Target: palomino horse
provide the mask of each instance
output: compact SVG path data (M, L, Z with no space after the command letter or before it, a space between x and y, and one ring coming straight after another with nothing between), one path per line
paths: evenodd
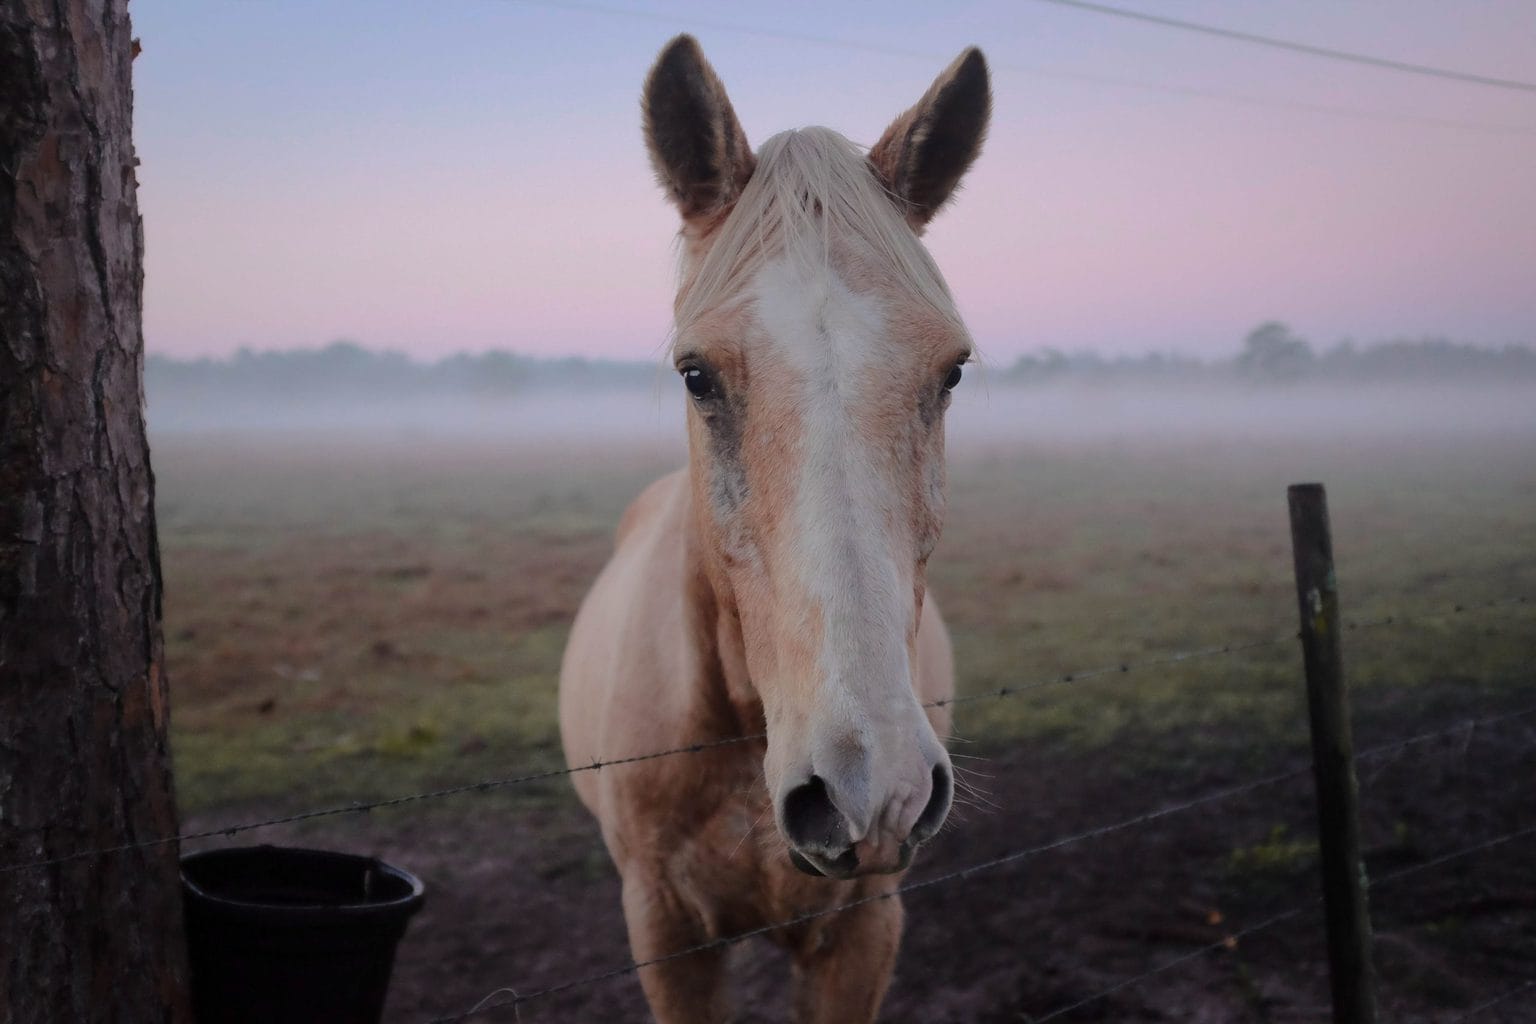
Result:
M578 612L562 667L559 720L570 766L765 732L762 738L575 776L578 794L597 819L620 874L631 949L638 962L896 888L915 848L941 828L953 795L946 711L930 706L953 692L949 636L925 587L925 565L939 537L944 505L944 413L972 346L944 282L917 237L978 154L990 112L989 74L979 50L965 51L866 154L835 132L815 127L776 135L753 154L722 85L692 37L679 36L662 51L644 86L645 133L657 176L682 213L681 278L672 355L688 395L689 467L651 484L623 516L614 553ZM844 1024L874 1021L896 959L904 911L893 895L770 933L793 957L798 1021ZM722 951L718 947L643 968L639 978L661 1024L725 1021Z

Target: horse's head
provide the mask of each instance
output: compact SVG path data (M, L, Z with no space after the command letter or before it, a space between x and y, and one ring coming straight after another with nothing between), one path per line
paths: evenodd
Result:
M898 118L867 156L838 134L818 127L777 135L754 155L716 75L691 37L680 36L662 52L645 85L646 136L657 174L683 215L682 267L673 354L688 394L691 473L699 564L740 648L721 653L742 663L765 710L768 740L764 771L779 825L799 866L837 877L903 869L915 847L938 830L948 811L953 791L950 761L914 688L926 563L940 535L944 506L944 413L972 347L946 287L917 236L978 154L991 107L988 73L979 50L962 53L914 107Z

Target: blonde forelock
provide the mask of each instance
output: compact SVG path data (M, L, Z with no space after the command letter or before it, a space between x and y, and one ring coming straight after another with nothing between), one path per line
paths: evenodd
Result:
M685 245L672 343L705 315L743 301L754 279L766 263L783 255L830 262L836 245L853 244L875 265L874 270L889 277L959 330L964 329L947 285L926 250L879 179L863 153L855 144L831 129L815 127L782 132L766 141L758 152L756 169L731 211L697 259L691 259Z

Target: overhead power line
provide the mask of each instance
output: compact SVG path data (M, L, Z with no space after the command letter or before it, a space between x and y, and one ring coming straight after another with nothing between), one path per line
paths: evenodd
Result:
M1528 126L1494 124L1414 114L1404 114L1198 88L989 60L994 70L1044 78L1253 107L1289 110L1308 114L1393 123L1425 125L1503 135L1536 135L1536 130ZM941 64L954 55L882 45L783 29L762 28L722 20L661 11L628 9L577 0L506 0L522 6L650 22L676 28L701 29Z
M1465 72L1379 57L1267 36L1082 0L1039 0L1044 2L1158 25L1182 30L1330 59L1366 65L1384 69L1507 89L1536 93L1536 83Z

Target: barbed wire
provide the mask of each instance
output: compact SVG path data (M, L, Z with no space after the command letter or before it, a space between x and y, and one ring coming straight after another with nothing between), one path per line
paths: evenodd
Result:
M592 762L585 766L546 769L513 776L497 777L396 797L370 801L359 801L237 824L82 851L50 858L0 867L0 874L58 865L78 860L193 840L233 836L253 830L333 816L362 813L473 792L485 792L500 788L563 777L581 772L634 763L686 753L698 753L709 749L763 738L763 733L695 743L646 754Z
M1008 685L971 694L959 695L927 703L923 707L939 708L959 705L984 700L1006 698L1049 687L1084 682L1092 679L1175 665L1191 661L1249 651L1289 643L1297 639L1297 633L1293 631L1282 636L1192 649L1165 656L1129 661L1122 661L1100 667L1061 674L1021 684Z
M1399 599L1402 595L1439 590L1448 587L1494 586L1523 586L1536 581L1520 578L1536 570L1536 558L1515 558L1495 564L1419 566L1403 578L1382 580L1369 571L1340 576L1340 592L1353 606L1366 607L1378 600ZM1230 608L1234 602L1248 599L1283 600L1288 603L1295 600L1294 580L1277 576L1267 576L1262 579L1243 579L1239 592L1204 595L1181 607L1204 608Z
M1197 648L1160 657L1122 662L1055 676L1022 684L1009 685L927 703L924 708L951 706L983 700L1004 698L1057 685L1078 683L1102 677L1179 664L1189 661L1287 644L1298 639L1299 633L1292 631L1276 637ZM1348 632L1393 626L1413 625L1499 607L1526 605L1529 599L1522 595L1480 602L1458 602L1446 611L1422 613L1396 613L1368 619L1346 619L1343 625Z
M1455 602L1450 609L1439 611L1419 612L1404 614L1390 614L1367 619L1345 619L1343 625L1346 631L1377 628L1385 626L1421 624L1427 622L1453 618L1459 615L1498 608L1522 606L1531 603L1525 595L1476 602Z
M1536 570L1536 558L1518 558L1492 565L1463 566L1459 564L1446 567L1418 567L1413 578L1392 589L1393 594L1440 587L1447 584L1465 584L1469 583L1486 584L1494 583L1507 584L1511 576L1518 576Z
M486 1003L483 999L474 1009L460 1014L433 1018L429 1024L455 1024L476 1014L520 1005L573 989L587 986L633 973L639 970L709 951L726 948L750 939L885 900L964 879L970 876L1121 831L1303 776L1310 769L1300 768L1224 788L1197 798L1110 824L1079 832L879 893L775 922L742 932L701 943L661 956L627 964L596 974L564 982L527 993L517 994L507 1001ZM513 989L499 989L511 994Z
M1033 1024L1043 1024L1090 1005L1123 990L1134 987L1154 977L1177 968L1206 954L1232 948L1245 938L1314 909L1318 903L1314 901L1273 915L1237 931L1227 934L1212 942L1180 955L1140 974L1122 980L1091 995L1051 1011L1041 1018L1031 1018Z
M1472 1007L1446 1022L1446 1024L1459 1024L1501 1004L1514 997L1528 991L1536 995L1536 978L1525 982L1486 1001Z
M1045 1016L1035 1019L1035 1024L1044 1024L1178 967L1207 953L1233 948L1243 939L1321 906L1323 901L1318 897L1267 918L1165 962L1149 970L1118 982L1092 995L1052 1011ZM1388 885L1455 860L1470 856L1536 834L1536 825L1500 836L1368 881L1372 893ZM1525 989L1536 985L1535 980L1470 1010L1454 1020L1463 1020L1508 998Z
M1536 835L1536 824L1460 849L1378 877L1369 881L1369 890L1374 891L1447 863L1509 843Z
M0 866L0 875L51 867L76 861L189 841L234 836L256 830L324 818L364 813L470 793L490 791L685 754L695 754L767 738L761 733L701 741L638 755L595 760L589 764L537 770L510 776L499 776L390 798L352 802L224 826L191 831ZM1193 661L1236 654L1289 643L1297 639L1296 631L1268 638L1208 646L1145 659L1130 660L929 702L923 708L942 708L994 699L1005 699L1049 687L1081 683L1098 678L1178 665ZM1455 604L1450 610L1438 613L1387 616L1366 620L1346 620L1345 629L1354 630L1413 624L1501 606L1527 604L1524 595L1484 602Z
M483 792L686 754L695 754L714 749L766 739L766 733L758 733L696 742L639 755L595 760L588 764L538 770L510 776L493 777L402 796L368 801L358 801L235 824L98 848L0 867L0 874L59 865L73 861L194 840L233 836L260 829L328 817L363 813L474 792ZM1143 670L1283 643L1295 639L1295 633L1272 639L1201 648L1161 657L1070 673L974 694L928 702L923 708L936 708L988 699L1004 698L1054 685L1067 684L1111 674Z
M1423 743L1464 732L1469 732L1507 721L1536 715L1536 705L1529 705L1516 710L1477 718L1465 719L1443 728L1372 746L1356 752L1355 758L1357 762L1387 755Z
M880 901L956 881L1082 842L1093 840L1204 806L1214 804L1307 775L1312 770L1309 765L1223 788L1187 801L1053 840L876 894L690 946L664 955L523 993L509 987L497 988L464 1013L434 1018L428 1024L453 1024L493 1010L519 1007L527 1003L631 974L645 968L738 944L744 941ZM1189 953L1080 1002L1058 1010L1042 1020L1058 1016L1176 966L1206 952L1300 914L1314 904L1307 903L1225 936L1211 945ZM1374 746L1356 754L1357 760L1377 757L1437 738L1534 714L1535 705L1520 710L1459 722L1455 725ZM1445 863L1536 832L1536 827L1494 839L1383 877L1377 884L1386 884ZM495 1001L503 993L511 998Z

